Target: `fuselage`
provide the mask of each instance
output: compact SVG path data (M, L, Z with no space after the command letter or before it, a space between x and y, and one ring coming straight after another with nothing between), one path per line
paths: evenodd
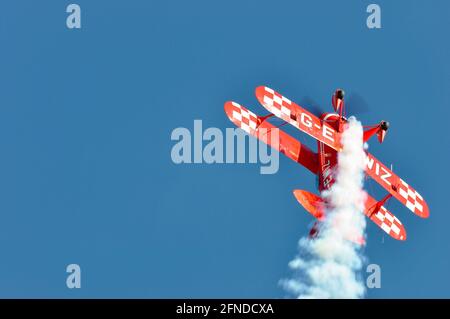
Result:
M335 180L334 176L338 153L336 150L323 143L318 140L318 152L319 170L318 174L319 180L318 187L320 192L327 190L332 186ZM321 117L322 120L327 122L331 126L335 129L340 132L342 131L346 120L344 117L340 117L339 114L333 113L324 113Z

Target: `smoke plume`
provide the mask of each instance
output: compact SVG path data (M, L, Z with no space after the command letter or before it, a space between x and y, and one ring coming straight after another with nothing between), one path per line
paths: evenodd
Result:
M325 220L319 224L319 232L315 238L301 238L299 242L299 253L288 265L294 272L293 278L281 281L282 286L291 294L298 298L363 298L365 293L365 286L359 274L364 263L360 245L355 242L365 237L366 222L363 212L364 208L365 194L363 190L363 184L365 161L365 155L363 143L363 130L360 122L351 116L348 122L348 127L343 133L342 138L343 150L338 153L338 162L335 173L335 182L329 190L322 193L322 196L328 203L325 213Z

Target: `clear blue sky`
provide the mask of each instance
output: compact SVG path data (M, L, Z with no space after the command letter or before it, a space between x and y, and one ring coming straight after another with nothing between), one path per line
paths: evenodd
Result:
M450 44L448 40L450 3L446 1L376 1L382 8L382 30L368 30L365 23L369 1L142 1L76 1L82 8L82 30L68 30L65 23L67 1L19 1L3 2L0 13L0 297L285 297L277 281L290 275L287 264L296 253L297 240L307 232L312 217L299 206L291 193L294 188L314 190L314 177L306 170L282 156L280 171L274 175L259 175L259 165L174 165L171 160L171 131L178 126L192 128L194 119L202 119L204 127L233 127L222 110L224 101L232 99L261 114L265 112L253 96L255 87L264 83L307 107L305 101L314 100L324 110L330 110L330 95L337 86L364 98L369 108L358 117L369 125L386 118L392 125L384 144L371 143L370 151L423 194L430 207L431 218L423 221L393 199L388 207L404 222L409 240L400 243L387 237L372 223L368 228L367 259L382 266L382 288L369 290L368 297L450 297L450 269L448 187L450 92ZM66 264L78 263L82 270L82 289L66 289ZM379 198L385 194L376 187L374 195Z

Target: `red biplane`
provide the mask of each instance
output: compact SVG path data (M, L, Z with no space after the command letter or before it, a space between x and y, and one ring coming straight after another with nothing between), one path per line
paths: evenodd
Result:
M319 192L330 188L334 182L333 169L337 162L337 156L342 147L340 138L347 121L344 115L344 91L336 90L332 97L332 103L335 113L325 113L319 118L272 89L261 85L255 91L258 100L271 114L264 116L258 116L239 104L231 101L225 103L225 112L231 121L249 134L261 140L296 162L302 165L318 176L319 184ZM394 197L419 217L425 218L429 217L429 209L423 197L407 183L396 175L372 155L366 151L366 174L382 186L389 193L379 202L368 194L365 206L365 215L392 237L398 240L406 240L406 231L401 221L383 206L389 198ZM266 120L274 115L305 133L315 138L318 142L318 153L316 153L282 130L278 130L278 141L271 139L271 130L278 128ZM324 216L324 203L322 197L303 190L294 190L294 195L301 205L318 220L322 220ZM376 135L380 143L384 140L389 124L383 120L380 124L369 127L364 132L363 137L364 143L372 136ZM314 235L314 226L309 235Z

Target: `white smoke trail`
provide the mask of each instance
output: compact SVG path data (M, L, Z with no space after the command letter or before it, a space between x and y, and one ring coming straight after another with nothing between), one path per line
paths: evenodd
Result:
M338 154L338 162L335 174L335 182L331 189L322 193L323 198L329 203L326 213L326 218L319 226L319 233L314 239L302 238L299 242L299 255L289 263L289 267L295 272L295 278L281 281L282 286L289 292L300 298L362 298L365 293L365 286L359 275L364 262L361 252L361 246L350 240L356 236L364 236L365 230L365 218L363 214L365 197L363 189L363 184L365 161L365 154L363 144L363 130L360 122L351 116L348 123L348 127L342 135L343 150Z

